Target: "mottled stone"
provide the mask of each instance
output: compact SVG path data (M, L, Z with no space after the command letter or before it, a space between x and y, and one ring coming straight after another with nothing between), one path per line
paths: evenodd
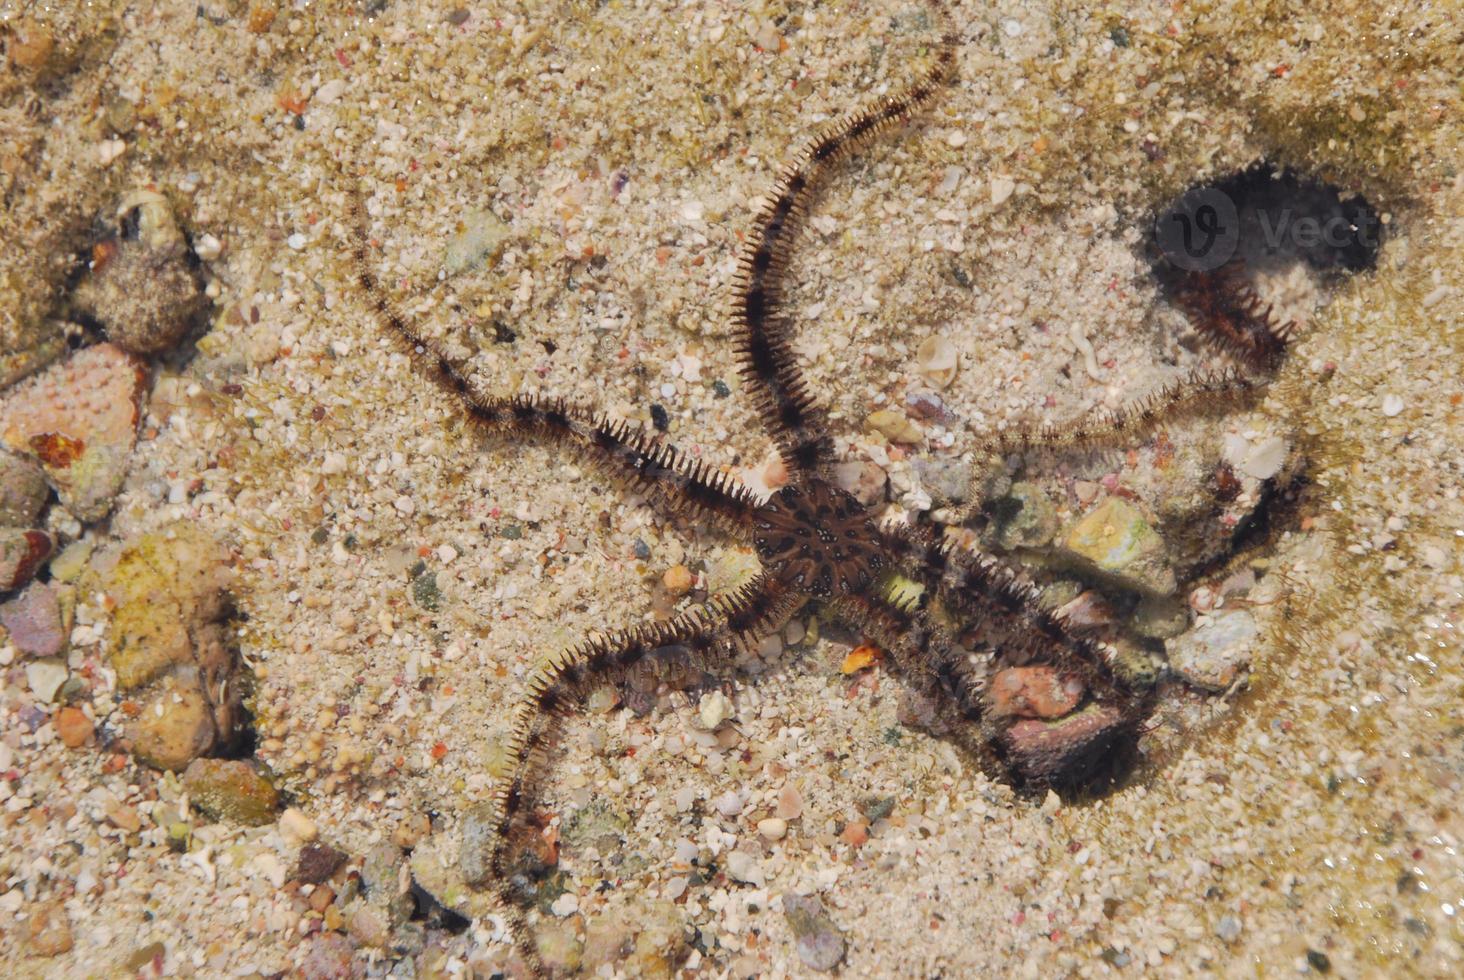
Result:
M67 633L58 589L50 584L33 583L18 596L0 605L0 625L8 631L11 642L20 654L35 657L50 657L59 655L66 647Z
M457 233L449 240L444 254L443 269L450 276L495 262L503 250L511 234L509 226L491 210L474 210L466 213L459 221Z
M0 402L0 439L8 449L35 457L66 508L81 521L90 522L105 516L125 477L140 414L146 371L140 362L113 344L100 344L85 349L12 388Z
M1067 714L1076 707L1084 691L1083 683L1074 676L1065 676L1050 665L1027 666L1000 670L992 679L988 691L993 717L1006 717L1054 719Z
M43 471L34 461L20 455L0 450L0 527L15 528L30 528L37 523L49 492Z
M843 960L846 949L846 942L841 931L830 917L817 896L800 896L789 893L782 898L784 915L795 938L795 949L801 962L810 969L820 972L833 972Z
M1167 652L1171 667L1180 677L1197 686L1213 691L1225 691L1234 682L1240 671L1248 665L1259 635L1259 626L1249 612L1238 610L1222 613L1169 643Z
M0 592L16 589L28 583L51 554L53 547L52 539L43 531L14 528L0 528Z
M1096 771L1121 739L1131 736L1132 727L1114 707L1093 703L1076 713L1059 720L1021 719L1000 734L1008 761L1026 781L1059 786L1080 785Z
M135 237L122 236L106 241L95 250L92 267L72 293L74 307L101 325L109 340L125 350L147 356L175 348L209 303L193 263L187 242L177 226L171 206L163 194L145 188L130 193L122 202L118 214L129 215L138 230Z
M994 532L997 545L1005 550L1044 547L1056 536L1059 524L1055 507L1046 494L1032 483L1015 482L1006 495L991 501L988 506L994 516Z
M364 963L357 960L353 944L341 933L326 931L314 935L305 940L305 952L299 967L301 980L358 980L365 975Z
M1110 497L1097 505L1068 531L1061 546L1081 569L1097 574L1120 587L1147 594L1168 595L1174 592L1177 585L1175 575L1167 560L1165 542L1147 522L1136 507L1119 497Z
M832 471L832 477L835 485L849 493L866 506L871 506L884 500L887 481L887 476L884 470L870 460L850 460L834 464Z
M272 783L250 764L239 760L195 759L184 772L182 779L192 804L213 819L256 826L274 822L279 796Z

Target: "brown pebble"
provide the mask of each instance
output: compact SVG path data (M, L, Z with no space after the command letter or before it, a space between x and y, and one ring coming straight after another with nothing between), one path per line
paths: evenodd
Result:
M311 842L300 849L294 878L304 883L319 884L329 879L346 859L346 854L327 845L316 842Z
M125 804L117 804L107 809L106 814L108 821L116 827L130 833L137 833L141 827L141 820L135 808Z
M31 955L42 957L53 957L70 951L74 945L69 920L63 907L58 903L35 906L31 911L25 926L25 935Z
M687 594L691 589L696 578L685 565L677 565L670 568L663 574L662 582L668 593L677 597Z
M30 71L37 72L46 67L55 48L55 40L50 30L44 25L30 18L20 18L11 25L11 36L8 48L9 58L14 65Z
M1068 714L1076 707L1083 692L1083 686L1077 678L1063 675L1051 666L1041 665L1003 669L992 678L989 690L992 714L996 716L1053 719Z
M840 836L844 842L856 848L861 846L868 841L868 825L861 821L853 821L846 825Z
M335 894L333 889L327 885L322 884L317 886L309 897L309 905L315 912L322 913L334 902Z
M72 706L68 706L58 710L54 723L57 735L68 748L78 748L86 744L93 734L94 726L83 710Z

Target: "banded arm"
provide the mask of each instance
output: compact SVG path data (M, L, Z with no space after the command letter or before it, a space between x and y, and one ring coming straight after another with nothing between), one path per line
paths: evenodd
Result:
M664 623L642 625L594 637L552 656L533 671L513 712L507 743L507 774L497 782L486 805L486 822L492 832L487 840L463 838L463 849L487 847L489 853L464 854L464 866L483 870L470 884L496 887L523 957L533 965L539 960L523 913L510 894L509 834L530 795L533 781L543 769L545 750L560 718L575 709L583 695L608 675L622 672L651 659L675 653L689 655L692 661L708 669L725 666L731 656L752 648L761 637L780 628L803 599L761 575L730 594Z
M811 472L832 457L832 441L825 418L797 364L790 342L793 325L781 308L784 297L781 283L791 250L812 199L830 166L874 136L896 124L928 102L954 70L956 37L949 32L943 34L937 52L915 80L899 93L880 98L827 124L786 163L756 218L734 275L730 317L738 335L737 348L743 377L751 384L756 405L776 442L782 459L792 472Z
M672 445L634 425L573 404L561 398L536 394L491 398L472 382L464 365L448 356L439 343L425 335L390 299L372 268L366 214L359 198L352 197L353 245L356 278L388 332L402 341L415 362L458 398L472 419L490 432L542 439L574 450L605 476L659 504L663 510L682 515L713 520L726 532L745 538L747 522L757 505L753 494L727 474L686 456Z

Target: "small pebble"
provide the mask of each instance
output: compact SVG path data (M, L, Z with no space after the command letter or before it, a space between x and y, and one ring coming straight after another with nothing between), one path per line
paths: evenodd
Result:
M760 887L766 885L766 877L760 863L754 856L744 851L737 850L730 853L727 859L727 873L733 880Z
M746 802L741 795L734 791L729 790L718 797L713 804L718 813L727 818L735 817L741 813Z
M829 916L822 903L816 896L798 896L790 893L783 896L783 911L795 940L795 948L799 958L806 967L819 972L830 972L836 969L845 956L846 942L842 932Z
M1015 189L1015 182L1007 177L995 177L991 179L990 192L991 203L996 206L1001 205L1011 197Z
M668 593L674 597L684 596L691 591L695 581L695 575L684 565L678 564L666 570L662 577L662 582Z
M1233 943L1239 936L1242 930L1242 924L1239 918L1233 915L1224 915L1218 920L1215 931L1217 936L1227 943Z
M774 816L784 820L792 820L800 817L803 805L803 799L799 788L794 783L790 782L783 786L778 795Z
M346 860L348 855L327 845L317 842L313 842L303 846L299 852L293 877L304 883L317 885L329 879Z
M54 723L59 739L69 748L78 748L86 744L94 732L94 724L80 708L69 706L61 709L57 712Z
M297 845L308 843L315 840L318 834L318 829L313 821L297 808L291 807L284 810L280 816L279 827L282 837L289 843Z
M712 731L718 728L735 713L733 703L720 691L711 691L701 697L698 707L698 726L705 731Z
M781 840L787 833L787 821L777 817L769 817L757 822L758 833L765 839L771 841Z
M1404 409L1405 405L1403 400L1400 396L1390 393L1383 396L1381 404L1381 409L1383 414L1387 417L1397 417Z
M942 336L933 336L925 339L917 350L917 370L923 378L940 388L947 387L955 379L958 368L958 353L954 345Z
M273 822L279 797L273 785L250 764L241 760L195 759L184 772L182 781L192 804L213 819L255 826Z
M53 701L57 691L66 680L68 675L66 665L58 658L36 659L26 664L25 671L28 686L40 703L49 703Z

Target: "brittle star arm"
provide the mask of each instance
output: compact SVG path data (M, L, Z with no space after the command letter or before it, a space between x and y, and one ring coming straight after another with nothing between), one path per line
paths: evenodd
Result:
M508 895L508 839L514 820L525 804L533 777L542 765L541 755L559 718L573 710L592 684L611 673L625 671L670 649L689 654L693 661L709 669L725 665L729 657L752 647L762 636L781 627L801 601L801 597L762 575L729 594L667 622L633 627L592 638L552 656L534 670L513 712L507 743L507 772L497 783L488 802L489 854L473 856L472 866L484 869L483 876L469 884L493 884L499 891L522 955L532 963L538 959L521 912Z
M615 420L558 398L536 394L491 398L472 382L465 366L447 355L440 344L424 334L391 300L371 267L365 214L358 198L353 200L353 248L357 280L389 332L404 342L413 359L459 399L472 419L490 431L542 439L572 448L608 477L641 494L671 513L711 519L727 532L745 538L747 523L757 504L752 494L727 474L686 456L673 446L624 420Z
M812 472L833 456L825 411L817 405L800 370L790 342L793 324L781 308L784 297L781 282L793 244L811 201L832 164L881 131L901 121L927 102L954 70L956 37L947 31L930 63L903 91L880 98L827 124L787 162L757 215L734 274L731 320L738 334L737 348L742 372L753 388L753 397L786 465L793 472Z
M948 537L940 536L925 526L881 528L881 534L888 552L896 558L899 569L936 596L948 609L971 622L986 625L1002 633L1002 662L1010 667L1034 663L1059 663L1066 672L1078 675L1094 696L1126 705L1135 699L1112 669L1114 651L1108 645L1080 631L1040 601L1039 591L1031 582L1003 564L968 552Z

